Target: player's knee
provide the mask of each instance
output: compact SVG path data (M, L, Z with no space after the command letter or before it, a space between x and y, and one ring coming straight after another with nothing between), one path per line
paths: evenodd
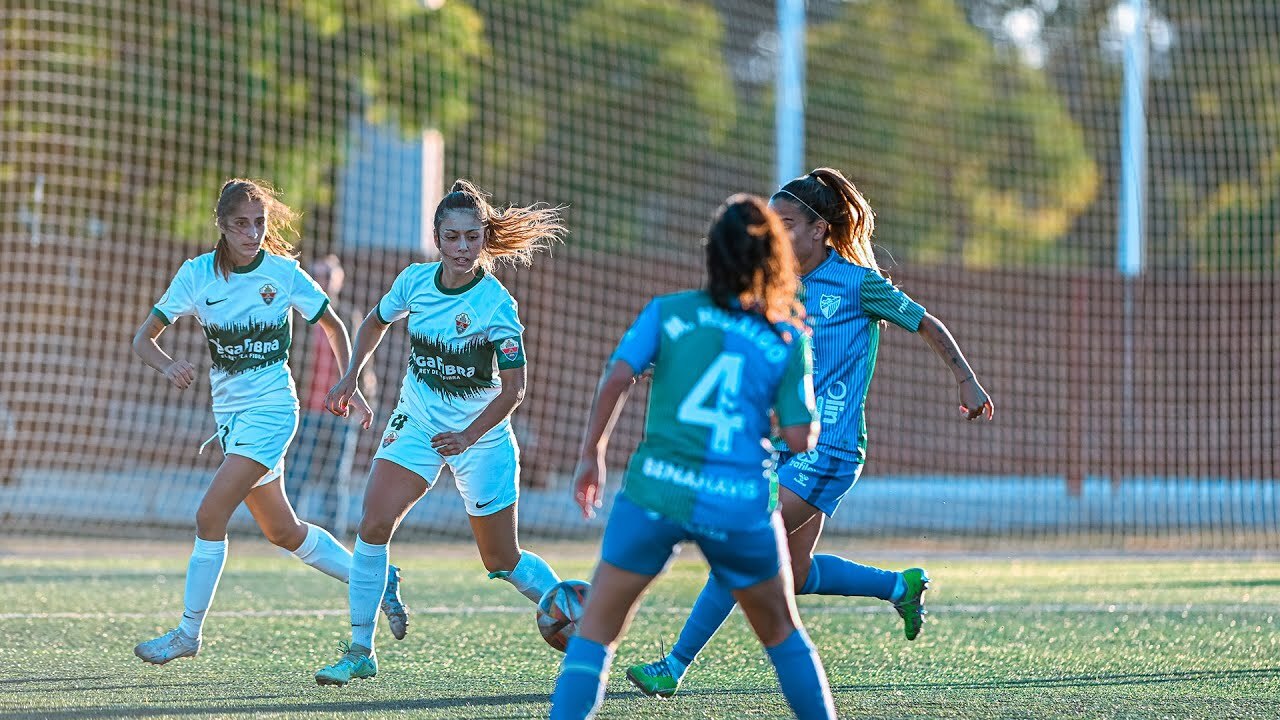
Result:
M277 546L292 552L301 546L306 536L306 526L299 522L291 525L286 524L263 527L262 531L268 541Z
M358 532L360 539L366 543L376 545L382 545L388 543L394 530L395 524L394 520L366 516L361 521Z
M519 562L520 552L518 548L510 549L504 549L500 551L482 549L480 553L482 562L487 572L511 572Z
M199 536L205 538L213 538L225 536L227 520L224 513L203 503L196 512L196 529Z

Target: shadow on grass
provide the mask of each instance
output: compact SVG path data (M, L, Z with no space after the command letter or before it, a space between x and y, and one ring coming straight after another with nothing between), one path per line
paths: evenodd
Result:
M1004 689L1076 687L1099 687L1119 685L1142 685L1219 680L1280 678L1280 667L1250 669L1196 671L1192 670L1149 673L1086 674L1033 678L1010 678L986 680L924 682L920 683L832 684L832 692L876 692L910 690ZM751 689L681 689L680 696L745 694L759 692L759 688Z
M0 711L0 719L50 718L60 720L73 720L83 718L140 717L219 717L268 713L295 715L307 713L390 713L420 710L446 710L452 708L474 708L491 707L498 713L504 707L529 703L548 703L550 694L550 687L546 693L507 694L491 696L482 696L373 700L354 698L350 701L337 700L321 702L290 702L285 698L272 702L225 704L192 702L180 704L141 704L137 703L55 710L46 708L17 711ZM527 713L518 715L486 715L481 712L467 712L467 717L491 719L527 717ZM609 698L630 697L635 693L609 693ZM270 696L259 696L265 701Z

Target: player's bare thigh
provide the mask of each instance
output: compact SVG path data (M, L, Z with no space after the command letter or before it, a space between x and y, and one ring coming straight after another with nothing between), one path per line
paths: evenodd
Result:
M825 517L823 513L786 487L781 487L779 495L780 508L787 537L788 550L790 555L792 571L796 587L802 587L807 578L813 554L824 527Z
M373 461L363 501L363 511L358 533L363 542L376 545L386 544L405 515L428 490L427 481L420 475L391 461L380 458Z
M482 562L488 572L513 571L520 558L520 549L518 539L518 502L492 514L481 516L468 516L472 530Z
M225 538L227 525L236 508L244 501L253 487L268 470L263 464L240 455L230 454L224 458L202 500L196 514L197 536L204 540L217 541Z

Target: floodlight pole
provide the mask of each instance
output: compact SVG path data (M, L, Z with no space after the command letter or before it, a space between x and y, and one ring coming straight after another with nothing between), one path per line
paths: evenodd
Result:
M803 173L804 147L805 0L777 0L778 62L776 81L775 116L776 188Z
M1135 408L1134 288L1135 280L1143 271L1145 248L1144 218L1145 210L1147 135L1145 112L1145 98L1148 81L1147 0L1125 0L1119 9L1124 13L1121 30L1124 34L1123 55L1123 83L1121 107L1121 157L1117 262L1117 268L1124 281L1124 357L1121 437L1136 437L1138 432ZM1119 478L1117 474L1112 477L1113 488L1118 485Z

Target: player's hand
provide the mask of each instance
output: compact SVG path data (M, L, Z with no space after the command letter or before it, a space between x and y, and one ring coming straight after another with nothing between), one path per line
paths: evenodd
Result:
M195 368L190 362L183 360L176 360L165 369L163 373L166 378L171 384L180 389L185 389L191 385L195 379Z
M592 456L587 456L580 459L575 471L574 496L576 502L582 511L584 519L590 519L596 516L596 510L602 506L606 474L603 458Z
M361 427L366 430L370 429L374 418L374 412L362 393L357 391L351 398L347 407L353 407L361 418L360 423Z
M329 392L326 398L325 406L328 411L339 417L348 417L352 397L357 394L356 379L345 373ZM363 404L368 407L367 401Z
M431 438L432 447L443 456L454 456L460 454L472 445L476 441L464 430L463 432L442 432Z
M959 412L969 420L973 420L984 415L988 421L992 419L994 414L994 406L993 402L988 394L975 377L971 376L960 383L960 401Z

